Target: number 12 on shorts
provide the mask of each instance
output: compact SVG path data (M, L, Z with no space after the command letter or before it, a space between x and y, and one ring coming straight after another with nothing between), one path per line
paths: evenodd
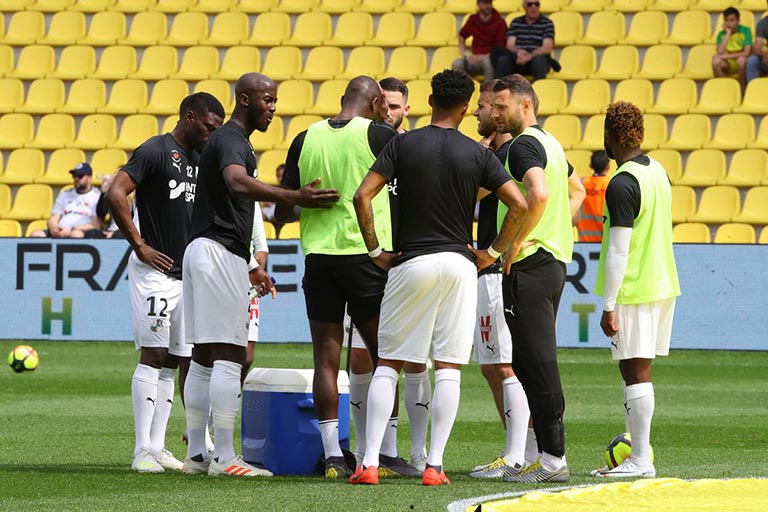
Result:
M148 316L153 317L157 316L160 317L167 317L166 311L168 306L168 302L166 298L161 298L157 299L153 296L146 299L149 304L149 310L147 314ZM160 311L156 314L156 305L161 307Z

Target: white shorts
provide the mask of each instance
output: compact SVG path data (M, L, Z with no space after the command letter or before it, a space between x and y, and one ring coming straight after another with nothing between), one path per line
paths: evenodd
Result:
M167 348L170 354L181 357L191 357L191 347L185 343L185 330L182 297L182 281L169 276L140 261L133 252L128 261L129 292L132 310L133 329L136 351L143 347L152 348Z
M666 356L669 352L675 302L675 297L647 303L626 305L617 304L615 309L618 328L618 333L611 338L612 360L623 360L637 358L652 359L656 356Z
M390 270L382 301L379 331L379 358L427 364L431 348L434 360L457 364L467 364L470 358L475 320L477 296L477 271L475 265L462 255L452 252L443 252L413 258Z
M367 348L359 332L352 322L351 318L347 312L345 312L344 319L344 345L346 345L351 330L352 341L351 339L351 347L354 349L367 349Z
M510 364L512 360L512 342L509 330L505 320L502 292L502 273L490 273L478 277L478 290L476 323L474 334L474 359L481 364L498 364L505 363Z
M259 316L259 304L260 298L252 285L249 289L249 320L248 335L247 342L258 342L259 324L260 321Z
M188 245L185 252L183 264L183 278L186 342L194 344L225 343L246 347L247 343L249 323L249 281L246 260L230 252L221 244L207 238L197 238Z

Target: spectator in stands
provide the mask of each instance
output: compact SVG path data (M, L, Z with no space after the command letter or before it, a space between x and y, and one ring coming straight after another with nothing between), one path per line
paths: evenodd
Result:
M716 53L713 57L712 64L713 72L715 77L723 77L737 73L743 91L746 86L746 61L751 52L752 44L752 35L749 28L740 24L740 13L735 7L729 7L723 11L723 29L718 33L716 41L717 42Z
M578 227L579 237L579 242L601 242L603 231L603 209L605 194L609 179L607 175L609 168L609 158L604 150L594 151L591 157L590 168L594 171L593 175L585 178L583 182L586 192L586 196L582 206Z
M73 177L73 187L61 191L54 204L48 223L48 229L31 232L31 237L76 238L83 238L85 231L94 229L100 224L95 209L102 192L92 186L92 169L90 165L84 162L76 165L70 172Z
M765 46L768 36L768 14L761 19L756 28L754 43L752 50L753 54L747 58L746 69L746 78L747 82L766 74L768 74L768 53Z
M458 33L459 49L461 57L455 60L452 66L454 70L464 71L471 75L483 74L485 82L491 80L494 76L494 70L491 61L491 51L495 48L503 48L505 44L505 35L507 28L506 22L498 12L493 8L492 0L477 0L478 12L470 16L465 24ZM471 52L467 54L465 42L468 37L472 37Z
M554 24L549 18L541 14L540 7L540 0L522 0L526 15L513 19L506 33L506 48L494 53L496 57L495 61L496 79L513 74L519 74L531 76L533 81L545 78L550 69L560 70L560 66L551 56L555 34Z
M261 205L262 216L265 221L271 222L274 226L278 234L280 230L280 228L284 225L275 218L275 202L262 202ZM279 184L282 179L285 167L285 164L279 164L276 169L276 177Z

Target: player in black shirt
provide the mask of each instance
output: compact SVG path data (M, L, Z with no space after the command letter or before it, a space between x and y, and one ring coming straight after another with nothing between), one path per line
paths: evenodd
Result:
M269 78L257 73L249 73L240 77L235 87L236 104L231 119L210 137L200 155L199 188L193 211L189 242L183 263L186 342L196 345L185 390L187 425L189 444L183 471L192 474L203 473L247 477L272 475L269 471L251 466L235 455L233 437L235 420L239 409L240 381L241 370L246 354L249 308L249 270L253 270L263 293L274 288L268 275L251 256L249 251L256 200L280 201L307 207L321 207L339 199L336 190L316 189L319 179L297 191L266 185L256 178L256 159L249 138L254 130L266 131L274 115L277 98L275 83ZM209 458L204 439L209 410L213 418L215 441L213 459Z
M135 341L140 353L140 360L133 377L132 393L136 434L136 445L132 469L141 472L162 472L163 468L181 470L181 463L164 448L165 431L174 395L174 373L179 367L179 386L183 389L191 353L190 346L185 343L183 312L181 300L181 262L186 243L191 214L196 192L198 153L210 135L222 122L225 113L222 104L208 93L196 93L184 99L180 106L180 119L172 132L150 138L135 150L130 159L114 177L107 193L108 206L116 223L134 250L128 265ZM134 224L127 198L135 189L138 226Z
M390 272L382 304L379 334L379 363L369 389L366 453L362 464L350 479L350 483L378 483L378 452L392 405L400 370L406 361L426 364L432 348L435 364L431 445L422 481L426 485L440 485L449 483L442 468L442 455L458 409L461 365L468 363L472 343L477 294L477 271L491 264L512 238L526 212L525 200L492 152L460 133L457 128L467 110L474 86L470 77L462 72L447 70L433 76L430 103L433 108L431 125L395 137L381 153L355 194L354 202L359 224L370 256L379 267ZM472 249L472 221L477 194L480 187L496 192L510 209L490 250ZM394 177L398 177L398 225L392 253L382 252L376 233L371 199Z

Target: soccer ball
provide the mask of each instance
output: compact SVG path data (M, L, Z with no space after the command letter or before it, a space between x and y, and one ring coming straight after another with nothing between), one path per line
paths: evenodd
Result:
M607 467L612 469L620 464L624 460L630 457L631 453L631 437L630 433L621 433L614 438L608 445L605 451ZM654 459L653 449L651 446L651 463Z
M37 352L32 347L25 345L19 345L14 348L9 355L8 360L10 366L15 372L20 373L26 371L33 371L38 367L39 359Z

